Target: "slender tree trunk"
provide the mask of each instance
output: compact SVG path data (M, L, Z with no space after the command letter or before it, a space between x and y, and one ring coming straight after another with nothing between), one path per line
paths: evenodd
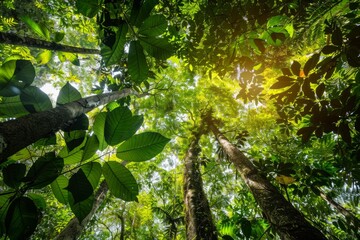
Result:
M56 132L68 122L74 119L84 113L88 112L96 107L127 96L132 93L132 89L124 89L120 91L96 95L92 96L68 103L46 111L31 114L12 120L6 122L0 123L0 163L5 162L7 158L27 146L42 138L47 137Z
M213 240L218 239L216 228L213 221L208 201L203 190L203 184L200 169L199 159L198 158L200 150L199 144L200 134L194 134L194 137L190 144L189 148L185 157L184 184L183 188L184 190L185 213L186 235L188 240Z
M320 188L320 196L326 201L333 207L338 211L347 219L352 223L354 227L359 229L359 233L360 231L360 220L351 212L336 202L330 197L324 193Z
M58 51L74 53L85 54L100 54L100 51L97 49L90 49L75 47L59 44L55 42L51 42L39 39L37 39L29 37L24 37L11 33L0 32L0 44L9 44L29 47Z
M76 217L73 218L61 232L58 236L55 237L55 240L74 240L78 238L81 234L85 227L91 219L105 198L108 190L108 186L105 180L101 182L100 186L95 195L95 201L92 208L91 212L85 217L81 223L79 221Z
M257 169L247 157L231 143L228 140L218 129L211 120L208 120L208 124L211 131L212 131L225 152L233 163L240 174L242 178L250 189L253 195L267 219L277 232L282 240L302 240L306 239L319 240L327 239L321 232L305 220L304 216L287 201L283 196L267 179L260 175Z

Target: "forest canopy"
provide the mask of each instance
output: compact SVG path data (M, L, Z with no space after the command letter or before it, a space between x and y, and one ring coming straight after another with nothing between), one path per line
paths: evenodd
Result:
M360 2L355 0L300 1L296 0L243 1L197 0L62 0L3 0L0 4L0 239L241 239L360 239Z

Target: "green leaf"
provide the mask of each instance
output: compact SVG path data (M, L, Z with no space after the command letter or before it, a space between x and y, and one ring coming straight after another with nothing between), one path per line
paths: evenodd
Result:
M269 19L267 23L267 27L268 29L274 27L282 26L289 21L289 18L287 16L281 15L276 15L278 16L274 16Z
M96 135L91 135L93 136L88 137L85 145L83 149L84 152L83 153L82 161L84 161L90 158L95 154L99 147L99 141Z
M92 18L100 11L101 7L98 0L77 0L76 3L76 7L79 12L80 13L87 17Z
M312 55L310 59L305 63L304 68L304 73L307 77L308 75L308 73L313 69L314 69L319 61L320 58L320 54L316 53L317 54Z
M0 236L4 235L6 232L6 226L5 228L6 220L6 215L12 199L14 195L14 193L10 193L2 192L2 195L0 195Z
M71 194L72 199L69 199L69 202L75 204L85 200L90 197L93 193L94 190L90 182L86 176L83 170L81 168L74 174L73 174L69 180L69 184L66 188Z
M72 201L68 201L70 202L70 206L73 212L79 221L80 222L91 212L94 202L95 199L93 194L86 199L80 202L75 203Z
M101 52L102 57L105 64L105 66L109 66L113 64L119 63L124 52L124 48L126 41L126 37L128 30L128 25L126 24L121 24L116 34L116 38L115 42L111 48L105 45L102 47Z
M34 232L39 220L38 217L39 212L34 202L30 198L26 197L19 197L11 203L7 212L6 219L6 233L10 239L26 239L31 236L33 232Z
M95 120L93 126L93 130L99 141L99 149L100 151L104 150L107 146L104 135L105 124L106 116L107 118L107 114L106 112L102 112L96 115Z
M81 99L81 95L79 91L75 88L68 82L61 88L61 89L58 96L56 104L58 105L62 105L67 103Z
M16 62L16 66L14 74L11 80L15 85L21 88L23 88L29 86L33 83L35 76L35 71L34 67L30 61L26 60L17 60Z
M25 175L26 171L26 165L21 163L15 163L5 166L2 171L3 173L3 182L7 185L12 188L16 188L19 187L22 181L22 179Z
M16 66L16 60L12 60L4 63L0 68L0 87L4 87L11 79L15 72Z
M152 132L147 132L135 135L120 145L117 150L117 157L124 160L129 161L136 161L136 162L149 160L154 157L162 151L165 146L170 140L158 133Z
M21 94L20 90L28 86L33 82L35 75L35 71L33 66L30 61L24 60L13 60L5 62L1 67L0 70L0 96L11 97Z
M69 153L76 148L82 145L83 145L85 137L85 131L81 130L77 130L69 132L64 132L64 136L67 148Z
M296 80L287 76L281 76L277 78L278 82L274 83L270 88L271 89L278 89L287 87L293 85L293 84L295 81Z
M59 42L62 41L65 35L65 33L63 32L55 32L54 40L55 42Z
M252 228L251 223L250 221L246 219L242 219L241 224L241 228L242 232L245 236L246 238L250 239L251 235Z
M343 41L343 35L341 29L338 27L337 26L331 36L331 41L334 45L339 46L341 46Z
M330 54L340 49L339 48L339 47L332 45L325 45L327 46L323 47L322 52L325 54Z
M44 197L39 194L33 193L27 193L27 196L34 202L36 206L39 210L44 211L46 210L46 202L44 198Z
M301 64L297 61L293 61L292 65L291 66L292 73L296 76L300 76L300 72Z
M166 31L167 27L167 21L164 15L163 15L157 14L159 15L153 15L146 19L139 29L138 33L142 35L149 36L157 36L162 34Z
M146 58L144 54L143 49L139 42L140 41L132 41L130 44L129 52L128 57L128 71L130 75L132 80L137 83L141 83L143 81L147 79L148 73L148 66L146 60Z
M68 185L69 181L64 175L60 175L56 180L51 183L51 188L54 195L59 202L63 204L67 204L68 200L68 190L66 190L66 188Z
M118 107L112 111L107 114L105 124L105 129L104 133L105 135L105 139L108 144L112 146L116 145L125 140L128 139L135 134L135 132L139 129L143 122L143 116L133 116L130 110L126 107Z
M144 20L148 18L150 14L150 13L153 9L158 3L158 0L144 0L142 4L139 12L135 11L132 12L131 21L132 19L131 23L138 27L140 27ZM135 13L133 17L133 12Z
M97 162L89 162L81 167L84 173L91 185L93 189L97 189L96 188L98 185L102 172L101 164Z
M173 46L172 46L166 38L161 38L149 37L143 38L145 37L140 37L142 38L139 38L141 44L147 53L156 58L161 60L165 60L171 56L173 54L174 50Z
M35 22L30 18L27 16L23 16L22 18L21 16L21 20L26 23L31 30L39 36L47 40L50 40L50 32L47 27L42 25Z
M52 56L52 52L49 50L44 50L38 54L36 58L37 59L37 63L40 65L44 65L48 63L51 60Z
M29 187L35 189L39 189L44 187L52 183L61 173L64 166L64 161L62 158L56 157L54 152L50 152L52 153L48 153L43 157L41 157L32 165L23 181L27 183Z
M30 86L25 89L22 92L20 96L21 101L26 110L32 113L44 111L52 108L52 104L50 98L42 91L38 88L34 86Z
M117 162L113 161L109 161L104 163L103 168L103 173L106 181L111 192L115 197L120 198L126 201L132 201L136 200L136 196L139 194L138 186L135 179L129 170L121 164Z

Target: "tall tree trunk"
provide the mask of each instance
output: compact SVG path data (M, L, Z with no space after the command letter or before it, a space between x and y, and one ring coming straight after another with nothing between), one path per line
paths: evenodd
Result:
M58 51L74 53L85 54L100 54L100 51L97 49L89 49L70 46L59 44L55 42L51 42L39 39L37 39L29 37L20 36L13 33L10 33L0 32L0 44L9 44L29 47Z
M320 196L326 201L333 207L338 211L347 219L352 223L354 227L359 229L360 231L360 220L351 212L336 202L330 197L324 193L320 188Z
M265 178L261 175L249 159L238 149L232 144L228 140L219 130L209 118L208 123L210 129L214 134L224 151L235 166L244 181L250 189L255 199L262 210L266 218L275 229L279 235L281 239L288 240L301 240L305 239L320 240L326 239L326 237L317 229L307 222L302 214L289 203L277 189Z
M188 240L213 240L218 239L216 228L213 221L208 201L203 190L203 184L200 169L199 159L198 158L200 150L199 144L200 134L194 134L194 137L190 144L189 148L185 157L184 184L183 188L184 190L185 214L186 234Z
M52 109L45 111L31 114L12 120L6 122L0 123L0 163L5 162L9 156L13 155L18 151L42 138L47 137L56 132L68 122L74 119L84 113L88 112L96 107L127 96L132 93L132 89L122 89L124 90L114 92L96 95L88 97L62 105Z
M105 198L108 190L108 186L105 180L101 182L100 186L95 195L95 201L93 205L92 209L89 214L85 217L81 223L79 221L76 217L70 220L66 227L55 237L55 240L74 240L78 238L81 234L85 227L91 219Z

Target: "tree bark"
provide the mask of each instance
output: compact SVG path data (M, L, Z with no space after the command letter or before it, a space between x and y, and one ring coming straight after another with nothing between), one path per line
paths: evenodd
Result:
M88 112L96 107L127 96L132 93L132 89L122 89L124 90L114 92L96 95L88 97L62 105L52 109L45 111L31 114L12 120L6 122L0 123L0 164L6 161L8 157L14 154L20 150L42 138L47 137L61 129L66 123L74 119L84 113Z
M39 39L32 38L30 37L20 36L13 33L10 33L0 32L0 44L7 44L23 46L43 49L66 52L82 54L100 54L100 51L97 49L89 49L70 46L59 44L55 42L51 42Z
M91 219L105 198L108 190L108 186L105 180L103 180L100 185L100 186L95 195L95 201L92 208L91 212L85 217L81 223L79 221L76 217L70 220L66 227L55 237L55 240L74 240L78 238L81 234L83 230L88 223Z
M359 229L360 227L360 220L351 212L336 202L330 197L324 193L321 189L319 189L320 193L320 196L326 201L339 212L348 220L351 222L354 227Z
M287 201L283 196L266 178L261 175L249 159L238 149L232 144L228 140L218 129L211 120L208 120L208 124L210 129L214 134L224 151L235 166L244 181L250 189L255 199L262 210L266 218L278 233L281 239L286 240L301 240L305 239L320 240L326 239L326 237L317 229L305 220L304 216Z
M199 144L200 134L194 134L195 136L191 142L184 161L185 162L184 177L184 187L183 185L184 192L185 212L186 234L187 240L218 240L216 228L213 221L208 201L203 189L203 184L200 169L199 159L198 158L200 150Z

